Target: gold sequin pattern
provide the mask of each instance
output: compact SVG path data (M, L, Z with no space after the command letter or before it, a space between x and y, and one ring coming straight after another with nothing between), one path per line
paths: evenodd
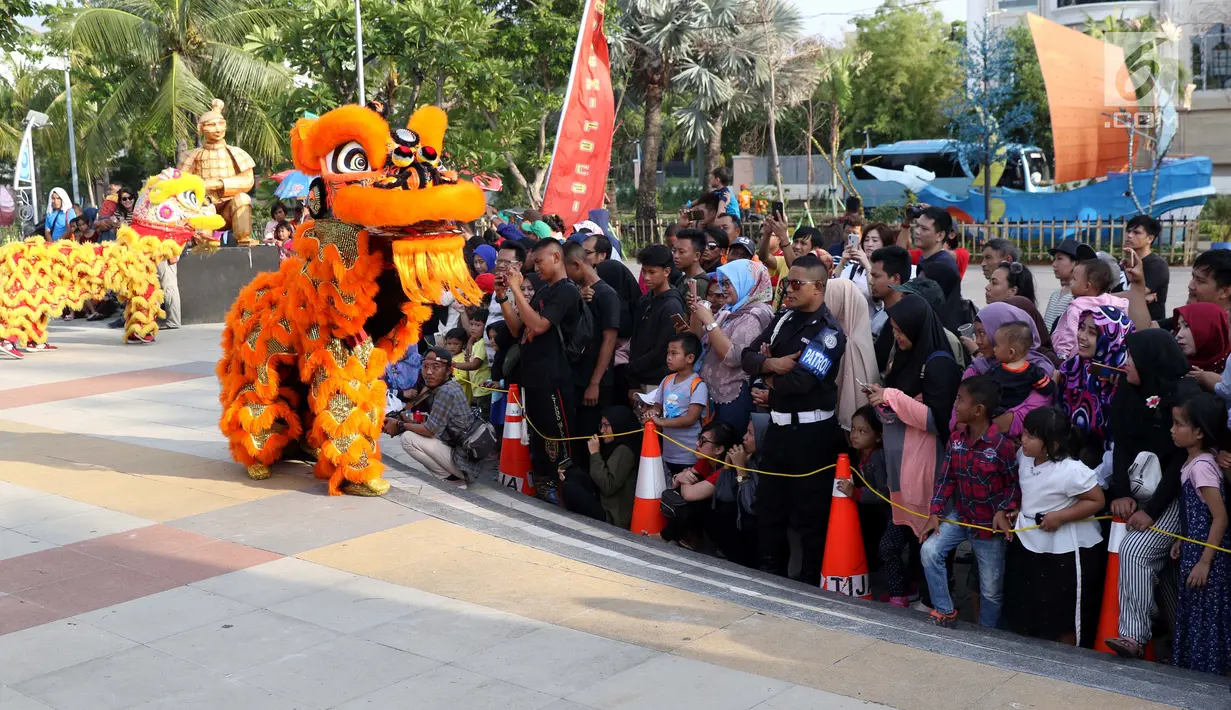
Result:
M260 417L265 412L268 407L268 405L252 403L246 406L250 414L254 419Z
M336 246L347 269L353 267L359 257L358 238L359 230L353 226L337 220L316 220L315 225L315 235L318 241L318 257L323 263L325 259L324 251L326 246L330 244Z
M262 364L257 367L257 379L260 384L265 385L269 385L268 370L266 364Z
M328 410L331 415L339 423L344 421L355 407L355 402L342 393L337 393L330 397L328 404Z
M333 358L336 364L340 367L344 366L349 356L349 355L342 341L334 337L326 346L326 349Z
M309 326L307 333L309 340L315 341L319 339L320 335L320 327L314 323Z
M358 437L358 435L343 435L335 438L333 441L336 448L339 452L346 452L353 443Z
M261 330L260 324L257 324L248 336L245 341L249 348L255 351Z
M271 430L263 430L263 431L251 433L250 436L255 449L259 451L264 449L269 439L273 433Z
M289 353L295 352L292 348L284 344L275 338L270 338L267 343L267 351L270 356Z
M291 322L286 318L281 318L278 323L287 333L290 333L292 328Z

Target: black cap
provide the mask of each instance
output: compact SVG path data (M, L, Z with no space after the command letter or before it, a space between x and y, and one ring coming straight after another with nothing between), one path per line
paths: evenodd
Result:
M945 301L944 291L936 281L924 276L919 276L908 281L904 284L890 286L891 289L901 292L921 296L937 313L943 308Z
M1078 261L1082 261L1097 258L1097 254L1093 248L1072 238L1066 238L1060 244L1048 250L1053 256L1060 252Z
M748 253L750 257L756 254L756 248L752 240L747 237L738 237L730 243L728 250L738 247L744 248Z

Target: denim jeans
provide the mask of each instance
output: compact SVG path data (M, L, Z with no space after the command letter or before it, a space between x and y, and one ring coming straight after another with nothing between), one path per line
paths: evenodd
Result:
M979 625L996 628L1000 618L1003 595L1003 585L1005 550L1005 539L1000 536L990 539L977 539L973 530L942 522L938 532L927 539L922 545L921 556L933 607L942 614L952 613L954 609L948 585L946 562L947 555L965 540L970 540L978 566L980 594Z

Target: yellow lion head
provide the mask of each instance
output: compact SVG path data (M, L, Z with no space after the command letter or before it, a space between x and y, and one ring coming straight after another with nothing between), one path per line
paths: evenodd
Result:
M225 226L225 220L215 213L215 208L207 201L204 180L196 175L179 171L173 168L167 168L157 175L150 177L139 193L133 212L132 228L140 235L174 239L182 246L197 233L209 234Z

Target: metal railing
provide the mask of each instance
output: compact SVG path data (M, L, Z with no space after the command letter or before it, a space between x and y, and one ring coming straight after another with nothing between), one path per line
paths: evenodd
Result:
M960 224L961 244L973 253L981 252L987 240L996 237L1008 239L1018 245L1026 262L1051 261L1050 249L1067 238L1073 238L1094 248L1119 258L1123 251L1123 237L1126 220L1105 221L1099 219L1092 221L1051 220ZM1196 219L1182 218L1162 221L1162 230L1151 249L1172 265L1190 265L1198 254L1200 241L1200 222Z

